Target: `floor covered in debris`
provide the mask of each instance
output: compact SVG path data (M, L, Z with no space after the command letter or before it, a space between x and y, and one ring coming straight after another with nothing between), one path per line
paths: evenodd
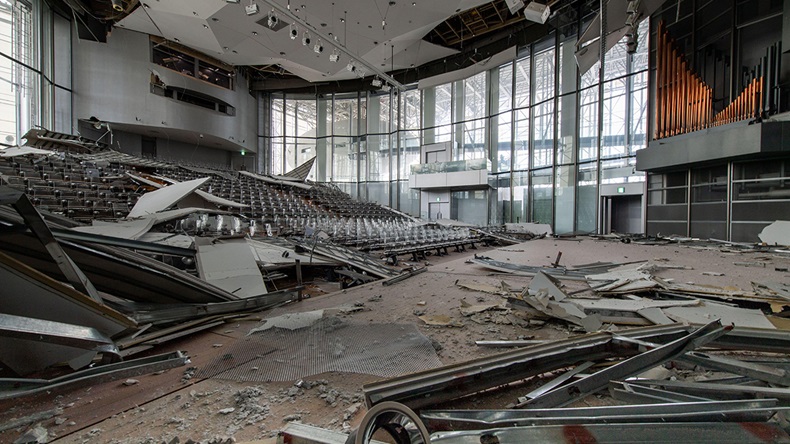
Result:
M790 254L781 250L746 248L721 242L661 242L648 244L586 237L548 238L497 248L487 247L427 259L426 271L386 287L378 281L309 298L227 321L208 330L165 343L146 353L157 354L180 351L190 358L185 366L104 383L77 384L18 399L0 400L0 442L14 442L34 424L45 430L50 441L68 443L254 442L275 442L281 429L294 422L347 433L359 425L366 411L364 385L395 376L503 353L508 342L545 343L598 330L613 332L661 323L663 317L699 326L714 320L713 309L723 309L722 324L755 324L786 332L790 324L782 315L790 274ZM527 292L532 282L546 277L524 276L483 266L484 261L559 270L568 269L591 270L599 263L622 264L624 280L604 297L589 279L548 279L587 314L557 313L555 304L563 303L546 284ZM446 409L502 409L537 398L523 397L562 373L550 372L509 382L483 392L437 405ZM732 377L720 371L668 360L649 370L649 379L698 382ZM683 294L687 299L652 306L646 298L635 296L658 281L668 293ZM584 300L603 304L613 296L634 305L626 314L602 310L594 316ZM730 351L716 356L771 359L780 369L790 365L787 354ZM574 401L570 406L618 405L624 403L602 390ZM716 306L696 314L692 299ZM634 270L654 283L640 282Z

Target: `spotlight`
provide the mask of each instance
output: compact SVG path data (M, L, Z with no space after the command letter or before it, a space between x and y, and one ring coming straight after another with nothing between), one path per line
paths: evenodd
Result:
M347 66L347 70L350 72L355 72L356 70L356 66L352 63L354 62L349 62Z
M638 13L640 0L629 0L627 5L627 9L626 11L628 15L637 15Z
M332 62L338 62L340 58L340 54L338 53L336 49L334 50L333 51L331 55L330 53L329 60Z
M259 11L258 5L254 3L251 3L251 4L245 7L246 14L249 15L253 15L258 13Z
M307 31L305 31L305 32L303 35L302 42L303 46L309 46L311 42L310 36L309 35Z
M240 0L226 0L227 3L240 3Z
M378 78L377 77L373 79L371 83L372 86L378 88L382 87L383 81Z
M124 8L123 7L122 0L111 0L112 6L113 9L118 12L122 12Z
M385 83L385 84L382 85L381 90L381 91L385 92L389 92L391 90L391 86L390 85Z
M323 52L324 48L320 40L316 44L313 49L315 53L319 54Z
M276 27L279 21L278 17L275 15L274 11L273 11L269 13L267 23L268 27L272 29Z
M298 30L296 26L295 25L291 25L290 30L290 37L293 41L294 40L298 37Z

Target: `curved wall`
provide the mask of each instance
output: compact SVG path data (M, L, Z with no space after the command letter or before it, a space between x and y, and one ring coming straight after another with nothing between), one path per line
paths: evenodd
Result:
M228 158L228 151L238 153L242 148L251 154L257 152L256 137L257 110L255 97L249 94L246 79L237 76L234 90L225 89L175 72L151 62L149 35L115 28L105 43L74 39L73 44L73 110L74 128L78 127L77 121L93 116L103 121L140 126L142 134L159 139L179 137L185 143L184 156L170 149L167 154L171 158L188 158L191 153L190 137L184 135L183 131L212 135L222 140L222 154L218 153L214 158ZM155 94L151 90L151 70L158 72L167 85L197 91L225 102L235 107L235 115L232 116ZM140 138L130 137L124 151L138 153L141 147L135 145Z

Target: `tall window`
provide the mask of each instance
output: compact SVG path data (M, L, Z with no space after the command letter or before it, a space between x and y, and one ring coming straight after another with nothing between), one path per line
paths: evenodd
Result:
M38 66L35 51L37 43L33 29L33 5L27 2L17 1L2 1L0 5L0 52L3 56L0 60L0 117L0 143L7 145L16 145L21 136L34 125L39 123L39 95L40 75L33 70Z
M600 184L645 180L643 175L634 174L635 152L646 146L647 135L648 21L643 21L638 28L640 45L635 54L628 54L622 41L607 52L603 79L598 64L580 74L574 56L576 38L551 36L522 50L522 57L459 80L421 90L414 89L386 94L358 93L352 98L342 94L318 99L318 110L312 109L313 101L292 100L296 107L290 124L290 106L271 108L283 116L273 120L273 136L278 124L293 125L298 130L281 138L281 163L300 162L312 150L312 138L331 140L330 171L317 175L317 180L349 183L343 189L359 190L359 197L390 205L414 215L420 214L419 190L409 189L408 182L411 166L419 162L420 145L453 141L453 159L490 159L492 167L489 183L494 187L485 203L469 197L471 203L457 202L458 214L489 213L489 223L534 221L554 224L555 232L591 232L596 229ZM318 121L317 127L307 122L312 118ZM461 192L456 197L473 195Z

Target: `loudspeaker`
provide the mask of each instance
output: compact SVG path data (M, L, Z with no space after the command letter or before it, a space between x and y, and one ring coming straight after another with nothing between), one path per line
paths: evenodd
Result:
M521 8L525 5L523 0L504 0L507 5L511 13L515 15Z
M525 7L524 12L525 17L527 20L543 24L548 18L550 14L550 10L549 6L532 1Z

